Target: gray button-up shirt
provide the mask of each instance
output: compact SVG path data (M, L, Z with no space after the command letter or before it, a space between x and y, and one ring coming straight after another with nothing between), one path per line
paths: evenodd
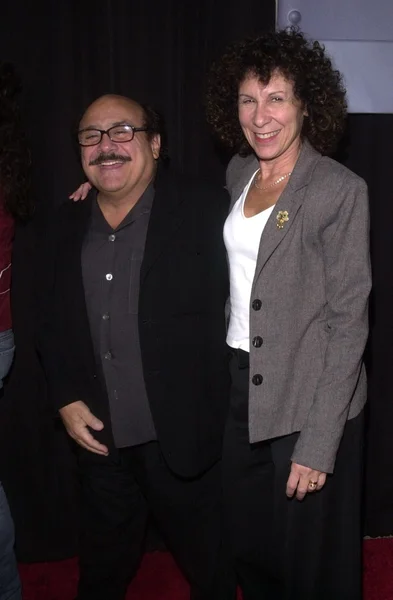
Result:
M151 209L154 197L154 186L150 184L137 203L116 229L112 229L103 216L96 199L93 200L90 224L84 240L82 252L82 269L86 303L96 360L101 364L109 399L112 427L116 447L125 447L140 444L156 439L156 435L145 387L140 349L138 325L138 306L140 283L140 273Z

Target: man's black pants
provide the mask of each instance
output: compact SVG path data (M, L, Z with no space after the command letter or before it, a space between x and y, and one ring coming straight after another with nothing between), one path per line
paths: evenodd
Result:
M80 464L82 484L82 511L80 557L80 577L77 600L124 600L128 584L137 571L143 550L148 515L151 514L168 547L191 586L191 600L233 600L235 596L235 582L225 555L225 546L222 540L222 511L221 466L219 462L199 477L189 480L177 477L167 466L161 453L158 442L151 442L139 446L121 449L106 458L84 450L80 450Z

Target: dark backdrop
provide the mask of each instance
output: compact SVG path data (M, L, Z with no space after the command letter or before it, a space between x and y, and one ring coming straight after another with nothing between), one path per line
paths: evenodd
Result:
M33 191L37 204L36 218L29 226L18 228L13 259L13 306L17 351L15 364L0 407L0 477L6 487L16 524L18 557L27 561L54 559L74 555L76 546L77 500L75 468L72 454L59 422L54 420L46 395L45 383L34 352L33 336L34 318L32 292L38 265L34 252L47 211L64 200L80 181L82 177L71 141L72 128L84 107L98 95L110 92L124 94L152 104L166 116L172 164L181 170L223 182L225 158L217 152L204 121L202 105L204 75L210 61L233 39L274 27L275 0L249 0L244 3L233 0L79 0L16 0L2 8L0 23L0 59L15 62L24 84L23 111L32 151L33 169ZM350 118L349 137L339 157L351 168L367 179L370 187L373 224L373 256L375 287L373 306L373 332L370 345L370 398L366 531L372 534L385 534L393 531L393 443L391 437L393 410L390 369L393 353L390 331L392 327L393 257L391 235L393 194L390 183L391 157L389 143L393 130L393 116L358 115Z
M344 163L367 181L369 187L371 220L371 244L373 279L373 290L371 299L370 314L371 332L366 357L366 361L369 379L369 391L367 435L365 494L365 533L372 536L388 535L393 533L393 338L393 191L390 181L393 168L393 152L391 146L393 131L393 115L351 115L349 119L348 138Z

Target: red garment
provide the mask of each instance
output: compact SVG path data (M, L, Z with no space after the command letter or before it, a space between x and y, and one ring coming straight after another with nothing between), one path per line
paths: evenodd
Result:
M12 245L14 234L14 219L7 211L0 196L0 333L12 327L10 299L11 273Z

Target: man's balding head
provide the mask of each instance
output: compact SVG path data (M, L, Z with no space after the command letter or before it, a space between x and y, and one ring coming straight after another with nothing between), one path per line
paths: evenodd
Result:
M79 130L79 140L90 144L92 140L102 140L97 144L81 148L82 165L88 178L101 194L114 199L121 199L131 195L141 195L154 176L160 149L160 137L157 133L146 131L132 131L147 127L145 110L138 102L126 97L112 94L102 96L95 100L86 110L81 120ZM121 141L128 138L134 133L133 139L129 141ZM83 135L83 141L81 132L88 132Z

